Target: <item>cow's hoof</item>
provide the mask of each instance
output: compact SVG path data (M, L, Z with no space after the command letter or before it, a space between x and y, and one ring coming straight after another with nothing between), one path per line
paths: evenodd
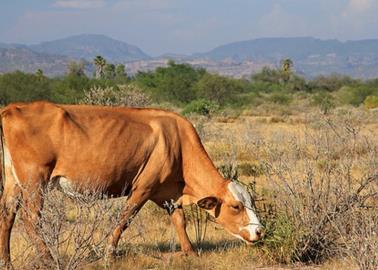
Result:
M114 264L114 262L116 258L116 248L112 246L108 246L105 251L104 260L105 268L108 269L113 262Z
M199 256L198 253L193 250L190 250L186 251L182 251L182 254L183 252L185 256L192 256L196 257Z

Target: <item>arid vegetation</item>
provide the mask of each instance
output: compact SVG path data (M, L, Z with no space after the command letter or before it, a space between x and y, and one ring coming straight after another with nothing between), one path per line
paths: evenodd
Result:
M335 74L308 79L302 77L291 70L293 64L289 58L282 62L282 67L277 69L265 68L246 79L234 79L209 73L204 69L193 67L187 64L180 64L170 61L167 67L160 67L152 72L140 72L131 78L126 74L124 66L107 63L103 57L95 58L96 70L95 77L87 77L84 72L84 67L82 63L72 62L68 67L67 73L64 77L50 78L44 76L43 71L39 70L34 74L26 74L19 71L0 75L0 104L4 105L13 102L43 99L59 103L77 103L86 98L89 89L100 88L112 88L117 95L127 89L141 93L149 97L151 104L171 108L182 108L185 114L194 113L205 115L219 113L228 110L239 112L264 105L279 106L292 106L303 100L299 107L309 107L320 108L323 113L327 113L334 108L346 105L363 106L369 109L377 108L378 84L378 79L366 81L358 80L345 76Z
M244 184L255 199L257 210L266 230L265 238L250 248L231 237L195 206L185 209L189 222L189 233L200 257L188 257L177 255L178 245L174 229L165 211L150 203L140 212L122 238L115 262L110 262L104 258L104 240L119 214L119 207L124 199L96 200L96 194L88 194L81 199L68 198L55 190L49 191L42 216L40 231L53 255L52 269L187 269L252 269L256 268L363 269L378 269L378 210L378 118L377 109L378 80L360 81L336 75L306 80L290 72L290 65L282 70L265 69L248 80L236 80L210 74L203 70L171 62L167 68L158 68L155 72L141 73L129 79L119 66L117 71L109 67L98 73L98 79L91 79L76 70L81 66L74 66L65 78L48 79L41 74L34 75L17 72L0 76L0 99L3 104L22 100L49 99L55 102L144 107L149 106L167 108L185 114L194 124L211 158L224 176ZM12 239L12 256L15 268L30 269L38 258L24 230L21 216L16 223Z
M110 264L103 258L105 239L119 212L119 205L124 199L105 201L96 201L94 196L89 194L83 199L69 199L56 190L49 194L42 217L42 233L54 255L53 269L72 269L76 267L87 269L102 269L107 266L113 269L227 269L231 266L240 269L251 269L259 267L283 268L350 269L376 269L378 263L377 214L378 171L377 160L378 143L376 135L378 124L376 113L354 108L339 108L326 116L316 111L289 115L275 113L269 116L260 115L251 116L249 112L233 117L218 116L211 118L198 115L191 116L207 150L217 166L225 176L245 184L256 201L256 207L266 229L265 239L251 248L231 237L195 206L185 209L189 222L190 237L200 255L199 257L188 257L177 255L178 245L174 229L166 212L150 203L139 213L121 240L117 259ZM22 268L33 263L32 258L36 258L30 241L24 233L21 219L16 223L12 241L12 252L15 266Z

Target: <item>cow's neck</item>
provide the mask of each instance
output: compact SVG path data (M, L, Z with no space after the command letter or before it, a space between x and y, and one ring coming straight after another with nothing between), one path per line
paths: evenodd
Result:
M183 171L185 183L184 194L188 195L194 199L194 200L198 200L208 196L219 196L225 186L226 180L221 176L200 143L200 147L188 147L183 153Z

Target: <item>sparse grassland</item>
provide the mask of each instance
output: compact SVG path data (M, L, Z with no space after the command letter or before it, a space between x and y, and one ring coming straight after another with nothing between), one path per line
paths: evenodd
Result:
M376 269L378 262L377 194L378 190L378 113L360 109L339 108L326 115L314 111L292 114L269 112L244 112L236 116L219 116L211 118L196 115L191 118L211 158L224 175L246 184L256 200L256 207L266 228L266 238L252 247L248 247L225 232L220 226L208 219L205 233L205 215L199 223L197 213L194 208L186 208L189 234L199 253L199 257L183 257L174 252L179 250L175 231L166 212L151 203L147 204L137 216L131 226L124 234L119 246L118 257L114 263L107 266L111 269ZM67 267L77 253L78 247L87 249L75 266L85 269L105 269L105 264L101 256L103 251L102 238L115 222L109 213L117 217L122 199L114 200L110 208L105 206L75 207L71 200L59 196L54 205L65 213L59 216L50 211L46 213L51 219L46 235L57 232L57 223L61 224L61 239L69 239L56 246L57 240L50 245L55 248L56 262L52 265L52 269L73 269ZM38 258L22 228L22 219L17 219L12 236L12 256L16 269L29 269L32 258ZM80 245L78 238L85 236L84 230L90 230L94 239ZM198 226L202 226L203 239L198 239ZM93 215L93 209L99 209L104 213L99 216ZM107 219L93 226L100 216ZM80 218L84 213L88 218Z

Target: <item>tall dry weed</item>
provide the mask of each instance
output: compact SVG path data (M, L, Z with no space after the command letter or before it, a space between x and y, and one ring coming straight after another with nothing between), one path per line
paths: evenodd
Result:
M317 123L313 123L318 126L315 132L306 132L303 140L295 138L287 142L286 147L268 146L266 150L268 155L265 165L267 179L278 208L276 223L273 227L272 237L280 235L284 241L286 237L291 246L286 248L286 254L281 254L284 260L320 263L333 255L342 253L344 249L350 250L351 241L339 242L343 239L350 239L350 236L344 228L353 228L355 237L365 237L355 231L357 224L354 219L355 212L363 213L360 217L360 221L364 224L372 224L368 221L373 218L372 211L378 210L373 202L377 199L378 186L377 147L376 141L362 134L358 123L347 117L323 118ZM365 258L374 259L373 249L369 249L370 253L353 257L357 263ZM374 237L369 239L363 238L368 241L374 241ZM372 242L366 245L377 245ZM378 228L374 228L376 234ZM286 229L282 230L286 225Z

